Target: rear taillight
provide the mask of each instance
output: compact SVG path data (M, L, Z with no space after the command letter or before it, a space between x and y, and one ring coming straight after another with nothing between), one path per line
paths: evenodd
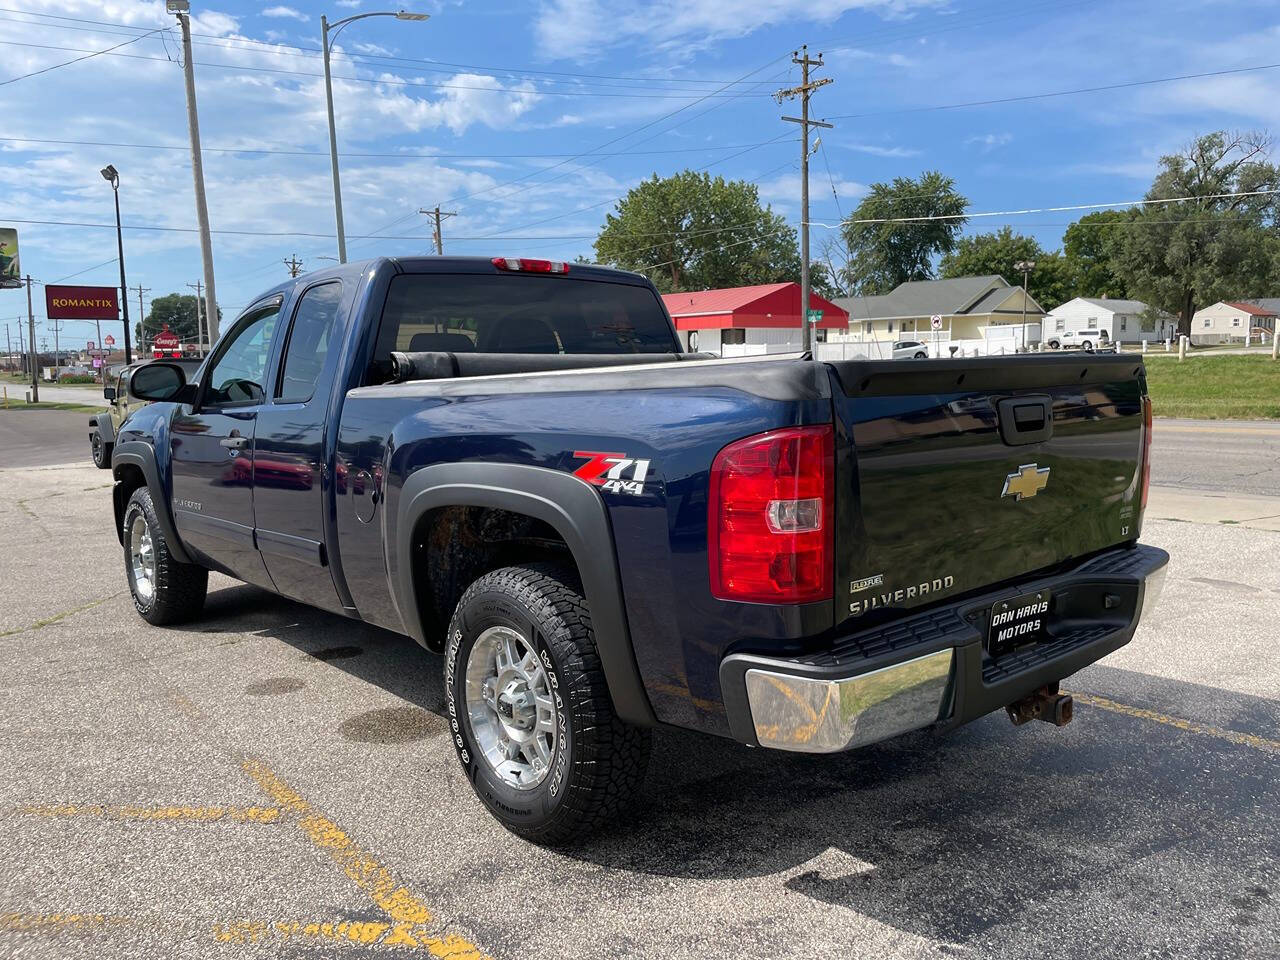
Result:
M1143 420L1142 481L1140 509L1145 510L1147 504L1150 481L1150 451L1152 439L1153 415L1152 402L1150 396L1143 396Z
M569 272L569 266L566 262L537 259L493 257L490 262L501 271L562 274Z
M767 603L800 603L831 599L833 570L834 431L831 424L775 430L736 441L720 451L712 463L708 509L708 540L711 592L718 599Z

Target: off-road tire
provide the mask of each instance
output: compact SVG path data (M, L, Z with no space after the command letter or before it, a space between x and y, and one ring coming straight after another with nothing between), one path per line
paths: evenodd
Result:
M126 506L123 519L124 560L127 580L136 611L148 622L157 626L175 624L189 620L200 614L207 594L208 570L197 565L181 563L173 558L158 519L149 489L144 486L134 491ZM154 556L154 590L149 598L139 596L131 556L130 529L136 516L142 517L150 534Z
M102 439L99 429L95 427L90 437L92 460L99 469L109 469L111 465L112 444Z
M459 760L478 797L506 828L531 842L558 846L582 838L618 816L640 789L648 763L650 731L622 723L615 715L597 649L590 614L577 577L571 569L552 564L532 564L493 570L472 583L458 603L449 626L444 665L444 678L451 734ZM557 707L557 737L546 777L535 787L520 789L504 781L478 748L466 701L466 669L471 648L484 631L497 625L512 628L532 641L546 671Z

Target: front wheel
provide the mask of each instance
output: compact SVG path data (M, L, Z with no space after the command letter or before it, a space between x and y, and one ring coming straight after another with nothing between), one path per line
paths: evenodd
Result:
M1050 349L1056 350L1060 349L1061 345L1059 341L1055 340L1050 340L1047 345L1048 345Z
M576 577L569 570L549 564L501 568L479 578L464 593L451 620L443 668L452 737L459 760L478 797L506 828L530 841L554 846L581 837L617 816L642 784L649 754L649 731L623 724L614 712L596 646L590 615Z
M134 491L126 507L123 522L124 554L127 578L136 611L152 625L174 624L190 619L199 614L206 599L208 571L196 565L180 563L173 558L158 519L149 489L142 487Z
M1093 352L1093 345L1091 341L1085 340L1082 344L1082 349L1086 352Z
M95 466L101 469L106 469L110 467L112 444L103 440L100 431L95 427L90 436L92 457Z
M922 351L914 354L914 359L926 359L928 354Z

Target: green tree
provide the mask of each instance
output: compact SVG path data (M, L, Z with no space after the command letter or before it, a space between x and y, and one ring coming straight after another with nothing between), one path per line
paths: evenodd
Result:
M1064 258L1058 252L1046 252L1033 237L1014 233L1008 225L995 232L962 237L956 243L954 250L943 257L940 264L940 275L944 278L998 274L1012 284L1020 285L1023 278L1015 264L1025 261L1035 262L1035 266L1028 278L1028 292L1044 309L1050 309L1072 297L1070 271Z
M919 179L897 178L891 183L873 183L868 194L844 222L841 232L850 257L845 277L847 286L859 295L883 294L905 281L933 279L935 258L952 252L965 222L963 215L969 201L955 190L954 180L936 171L927 171ZM903 222L903 218L951 218L910 221Z
M1119 260L1122 244L1129 229L1126 225L1136 218L1140 211L1134 208L1127 210L1109 210L1088 214L1069 226L1064 235L1063 253L1072 274L1074 296L1124 299L1129 296L1128 286Z
M169 330L184 340L195 340L197 336L197 298L193 295L172 293L152 299L145 323L146 338L148 342L167 325ZM141 327L135 324L135 336L141 337ZM219 308L219 321L223 312Z
M767 206L761 206L756 186L688 170L663 179L655 175L629 191L608 216L594 245L597 261L646 274L663 293L798 280L800 267L795 230Z
M1201 306L1226 298L1266 296L1277 289L1276 196L1257 192L1280 189L1280 171L1267 160L1271 138L1261 133L1229 134L1218 132L1197 138L1183 152L1161 158L1159 172L1145 198L1151 202L1187 198L1176 202L1148 203L1126 230L1116 258L1129 293L1178 315L1180 334L1190 334L1192 314Z

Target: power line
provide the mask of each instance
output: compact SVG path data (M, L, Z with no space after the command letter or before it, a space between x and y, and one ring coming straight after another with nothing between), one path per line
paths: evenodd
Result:
M697 102L710 98L722 96L726 99L741 97L768 97L766 93L741 92L732 94L722 94L723 87L713 93L701 94L696 92L680 93L610 93L591 91L565 91L537 89L504 88L380 77L334 76L332 80L390 86L461 90L495 93L526 93L533 96L594 97L652 100L689 100ZM89 50L67 46L5 40L0 40L0 44L36 49L89 54L24 76L31 76L93 56L106 55L148 61L171 63L170 58L137 54L116 53L117 48L134 42L142 36L102 50ZM206 61L192 61L197 66L249 73L261 73L322 79L324 74L274 67L267 67ZM9 83L26 77L18 77L0 84Z
M402 152L355 152L338 154L347 158L413 159L551 159L582 156L578 154L551 153L525 154L410 153ZM0 142L80 146L188 151L189 145L177 145L14 137L0 137ZM620 151L595 155L603 157L677 154L739 149L745 147L765 145L768 141L754 144L723 144L645 151ZM328 158L330 152L319 150L310 151L263 148L214 147L202 146L204 152L293 156L314 156Z
M849 219L835 225L812 220L810 225L833 229L837 229L846 224L882 224L922 222L1007 216L1018 216L1039 213L1059 212L1166 204L1184 202L1264 196L1280 194L1280 188L1251 191L1239 191L1206 195L1134 200L1119 202L1078 204L1023 209L942 215L927 215L915 217Z
M856 119L984 106L1053 98L1151 85L1187 80L1208 78L1274 69L1280 68L1280 63L1266 64L1150 79L1131 81L1066 90L936 105L897 109L865 113L832 116L827 119Z
M726 82L719 79L693 78L668 78L648 76L625 76L544 70L528 67L501 67L386 55L366 54L340 51L338 55L358 64L365 63L376 66L386 63L418 65L418 69L445 72L464 70L488 71L498 80L497 74L518 79L538 79L544 77L562 77L570 79L607 80L646 83L670 83L718 85ZM293 44L242 37L225 37L216 35L193 33L194 42L202 46L243 50L245 45L261 46L276 54L320 58L322 51ZM134 30L144 29L129 24L55 15L0 7L0 12L15 13L78 23ZM65 29L87 29L32 20L7 20L13 22ZM745 81L751 85L761 85L769 81ZM293 54L284 54L286 50L298 51ZM88 32L109 33L105 31L87 30Z
M149 32L122 42L106 49L98 50L77 50L73 48L50 48L54 49L63 49L69 52L79 52L87 55L62 62L25 74L8 79L0 82L0 87L26 79L47 73L51 71L102 55L111 54L120 48L138 41L165 28L158 28ZM0 42L11 43L6 40ZM120 54L114 55L125 56Z

